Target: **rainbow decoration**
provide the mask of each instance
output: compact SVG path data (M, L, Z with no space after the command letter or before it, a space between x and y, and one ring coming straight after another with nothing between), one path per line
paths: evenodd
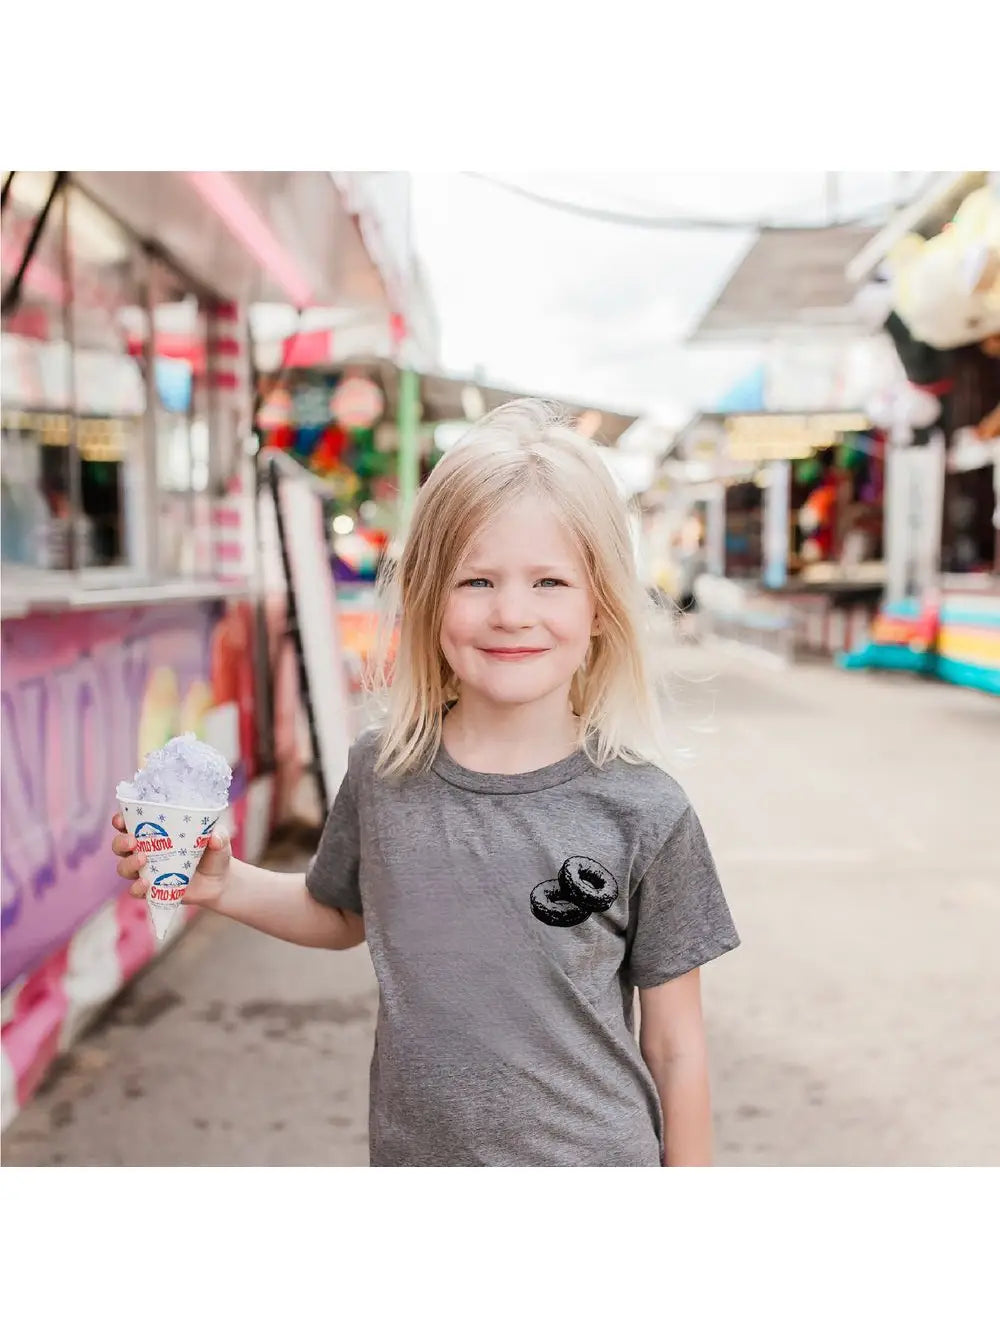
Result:
M873 623L870 641L856 651L843 655L839 663L849 669L871 668L909 671L1000 696L1000 596L966 596L945 594L938 607L912 598L886 603Z

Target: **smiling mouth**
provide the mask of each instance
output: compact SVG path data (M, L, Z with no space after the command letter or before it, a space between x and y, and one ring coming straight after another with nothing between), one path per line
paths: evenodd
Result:
M502 660L515 660L537 656L548 650L541 648L526 648L492 649L487 648L480 650L490 656Z

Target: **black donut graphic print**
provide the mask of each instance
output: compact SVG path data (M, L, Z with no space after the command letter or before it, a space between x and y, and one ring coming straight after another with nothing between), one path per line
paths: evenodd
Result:
M556 879L545 881L535 886L530 895L530 904L533 915L548 926L569 927L582 924L594 913L603 913L614 903L618 895L618 885L612 873L598 861L584 856L572 856L564 862Z
M562 897L562 888L558 879L543 881L532 890L530 901L532 911L536 918L548 925L565 927L578 925L588 919L591 913L588 909Z
M591 912L603 912L611 906L618 896L618 887L613 875L600 863L590 858L575 855L565 861L559 873L559 883L566 898Z

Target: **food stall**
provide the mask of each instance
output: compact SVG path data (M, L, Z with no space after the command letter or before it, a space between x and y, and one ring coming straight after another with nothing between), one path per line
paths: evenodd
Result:
M383 299L379 280L328 173L89 173L9 172L3 187L2 620L3 871L2 1086L5 1125L86 1022L156 951L144 904L124 894L107 848L115 785L173 733L192 730L224 752L234 771L229 819L237 854L259 856L274 818L274 711L262 658L251 430L252 394L246 312L250 301L367 303ZM302 763L294 744L283 750L286 765Z
M751 640L763 647L772 636L792 651L833 655L864 636L884 588L884 483L885 441L862 412L850 411L804 412L745 411L701 413L684 430L665 468L688 491L690 514L701 517L706 546L703 567L709 576L724 593L714 613L706 606L720 633Z
M867 642L845 656L843 665L911 671L1000 695L1000 177L960 172L872 240L848 271L854 280L873 279L861 294L881 294L885 328L907 379L896 392L895 417L902 427L892 459L896 472L894 534L888 593ZM925 411L923 438L912 419L913 410Z

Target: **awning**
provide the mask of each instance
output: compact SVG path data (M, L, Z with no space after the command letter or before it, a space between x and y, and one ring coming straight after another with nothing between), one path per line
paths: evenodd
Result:
M328 172L81 172L72 174L83 189L144 240L154 243L209 291L229 300L286 302L297 307L320 304L388 310L389 301L379 269L365 248L357 224Z
M763 232L688 339L689 344L758 342L805 332L836 335L853 334L864 327L851 305L854 289L845 272L849 263L877 233L874 227L844 226L820 229L774 229Z

